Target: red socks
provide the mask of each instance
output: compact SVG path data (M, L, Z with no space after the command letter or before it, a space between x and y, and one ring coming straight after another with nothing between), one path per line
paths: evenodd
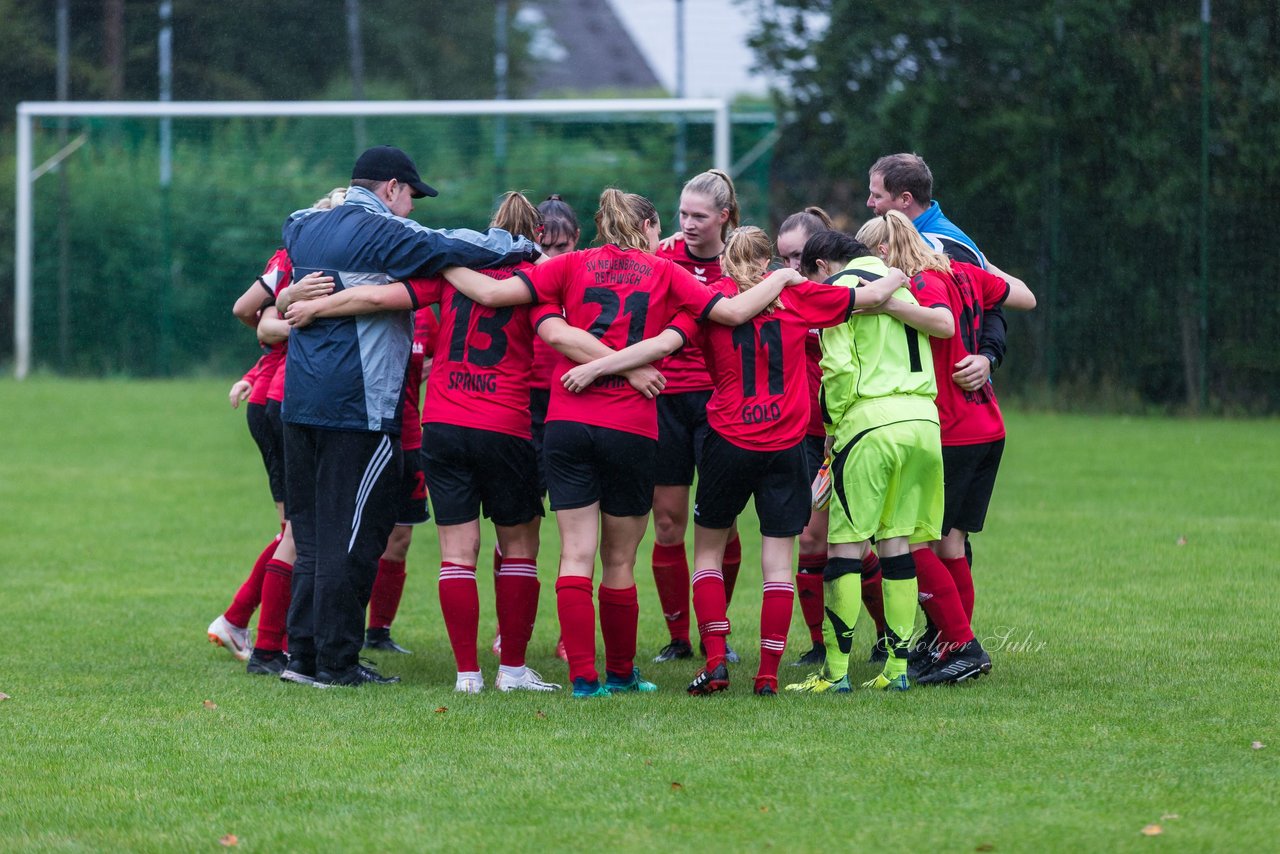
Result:
M942 561L951 576L956 588L966 615L970 622L972 621L975 597L974 587L970 564L967 558L963 557L948 559Z
M377 572L370 599L368 628L390 628L397 613L406 579L405 562L380 559Z
M281 651L283 647L289 606L291 601L291 588L292 564L272 559L265 563L261 592L261 607L255 644L255 648L267 651Z
M738 577L741 563L741 540L735 533L726 546L722 563L722 572L724 581L726 604L731 602Z
M591 579L578 576L561 576L556 583L557 608L561 633L568 661L570 681L581 677L591 682L599 679L595 664L595 615Z
M724 661L726 652L726 637L729 632L729 623L726 615L727 601L725 585L721 573L713 568L696 571L693 577L693 601L698 620L698 628L707 656L706 670L712 671Z
M652 567L662 610L671 639L688 641L690 628L689 609L689 570L685 543L666 546L654 543L652 555Z
M869 551L862 562L861 577L861 593L863 604L874 623L878 638L886 633L886 625L884 613L882 582L879 560L875 553Z
M605 648L605 668L607 673L630 678L633 671L636 649L639 611L637 589L634 584L627 588L610 588L601 584L598 591L601 630Z
M809 631L811 643L818 644L823 642L822 631L822 623L824 616L823 572L828 556L824 553L800 554L798 562L798 571L795 578L795 584L803 617Z
M501 637L500 664L511 667L518 667L525 664L526 653L536 618L540 587L535 559L510 557L502 561L495 583L496 593L496 607Z
M248 626L254 612L261 602L263 582L267 563L272 557L282 537L276 536L259 555L252 566L251 573L235 594L231 604L223 615L226 620L238 628L243 628Z
M479 615L478 591L475 577L476 567L446 563L441 564L438 588L442 613L454 655L458 672L474 672L480 670L477 652L477 638Z
M949 645L960 645L974 639L971 629L955 584L950 574L939 558L928 547L911 552L915 564L922 607L938 628L940 641Z
M755 683L756 690L768 682L776 692L778 667L785 650L792 612L795 588L790 582L765 582L763 586L763 596L761 610L761 659Z

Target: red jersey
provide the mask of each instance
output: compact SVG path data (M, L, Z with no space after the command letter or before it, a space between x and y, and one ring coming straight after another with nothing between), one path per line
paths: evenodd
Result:
M805 437L810 418L810 397L806 348L811 328L835 326L847 321L854 307L854 289L804 282L782 291L782 308L761 314L736 328L705 322L700 328L700 337L715 387L708 408L708 424L725 439L740 448L757 451L780 451L794 446ZM807 380L799 383L802 372Z
M713 384L701 348L696 341L689 341L682 349L656 364L668 381L661 394L670 394L713 389ZM719 257L704 259L691 255L684 241L678 241L672 250L658 249L658 257L670 260L689 272L697 280L706 284L715 283L723 277ZM736 285L732 292L736 293Z
M281 367L284 354L264 347L265 352L248 372L241 379L250 383L251 387L247 402L251 404L264 405L267 401L267 391L277 370Z
M403 450L418 450L422 443L422 426L420 406L425 354L433 350L439 327L439 323L431 309L423 308L415 312L415 327L409 362L406 373L405 396L402 417L401 441Z
M423 408L423 423L440 423L499 432L523 438L531 438L530 385L534 333L528 306L489 308L476 304L441 277L408 282L420 306L439 302L440 320ZM504 279L535 266L524 261L515 267L484 271L493 278Z
M806 368L810 406L810 416L806 431L807 436L825 437L826 433L821 408L820 400L822 373L820 362L822 356L821 338L817 329L811 329L806 340Z
M623 249L611 244L561 255L520 274L530 286L539 302L550 304L538 311L538 322L561 308L569 325L586 330L616 351L662 332L682 310L701 320L721 296L674 263L635 249ZM559 382L552 382L547 421L572 421L657 438L657 400L644 398L621 376L611 375L599 379L580 395L570 392ZM561 376L574 364L561 354L557 361L554 376Z
M549 390L553 377L552 376L558 355L555 350L535 335L533 341L533 358L531 371L530 388Z
M278 297L281 291L291 284L293 272L291 260L284 249L279 249L269 261L260 279L265 287L272 292L274 297ZM265 349L270 353L278 353L277 366L264 393L266 400L283 401L287 348L288 338Z
M973 445L997 441L1005 436L1003 420L991 382L974 391L964 391L952 378L956 364L968 355L977 354L984 311L1001 305L1009 295L1009 285L1001 278L979 267L965 263L952 261L952 276L926 271L921 275L934 278L944 289L954 318L956 334L948 339L930 338L938 389L937 402L943 446Z

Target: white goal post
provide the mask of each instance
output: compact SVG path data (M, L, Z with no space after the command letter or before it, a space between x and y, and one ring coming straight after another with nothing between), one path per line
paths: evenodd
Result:
M34 237L33 182L74 150L74 142L38 167L33 163L33 123L37 118L223 118L441 116L536 116L611 115L610 121L624 120L628 114L711 114L713 118L714 167L728 171L731 167L730 115L728 102L722 99L651 99L586 99L479 101L350 101L266 102L22 102L17 107L14 339L16 378L25 379L31 367L32 327L32 281Z

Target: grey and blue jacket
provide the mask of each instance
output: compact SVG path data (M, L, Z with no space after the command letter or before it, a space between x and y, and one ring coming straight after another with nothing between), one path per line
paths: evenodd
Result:
M447 266L493 268L536 257L538 250L531 241L496 228L483 233L464 229L450 230L429 229L411 220L394 216L381 200L364 188L350 187L344 204L329 211L303 210L292 213L283 228L284 244L293 263L294 281L316 270L335 278L335 292L356 285L384 285L410 278L434 276ZM304 328L291 330L282 415L285 422L328 429L399 434L405 376L412 343L412 312L391 311L351 317L319 318Z
M941 252L954 260L971 264L986 269L986 261L975 242L956 226L943 214L937 200L931 202L930 206L912 221L916 229L934 250Z

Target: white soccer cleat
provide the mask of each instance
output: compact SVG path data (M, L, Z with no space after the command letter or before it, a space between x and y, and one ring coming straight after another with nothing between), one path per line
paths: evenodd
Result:
M513 674L500 670L495 681L495 687L500 691L504 692L516 690L522 690L548 692L561 690L562 686L554 683L545 682L537 672L525 666L521 674Z
M459 672L456 677L454 690L456 693L473 694L478 694L484 689L484 680L481 672L477 671L475 672Z
M230 623L223 615L219 615L208 627L207 635L210 642L226 649L237 659L241 661L248 661L252 651L248 628L237 627Z

